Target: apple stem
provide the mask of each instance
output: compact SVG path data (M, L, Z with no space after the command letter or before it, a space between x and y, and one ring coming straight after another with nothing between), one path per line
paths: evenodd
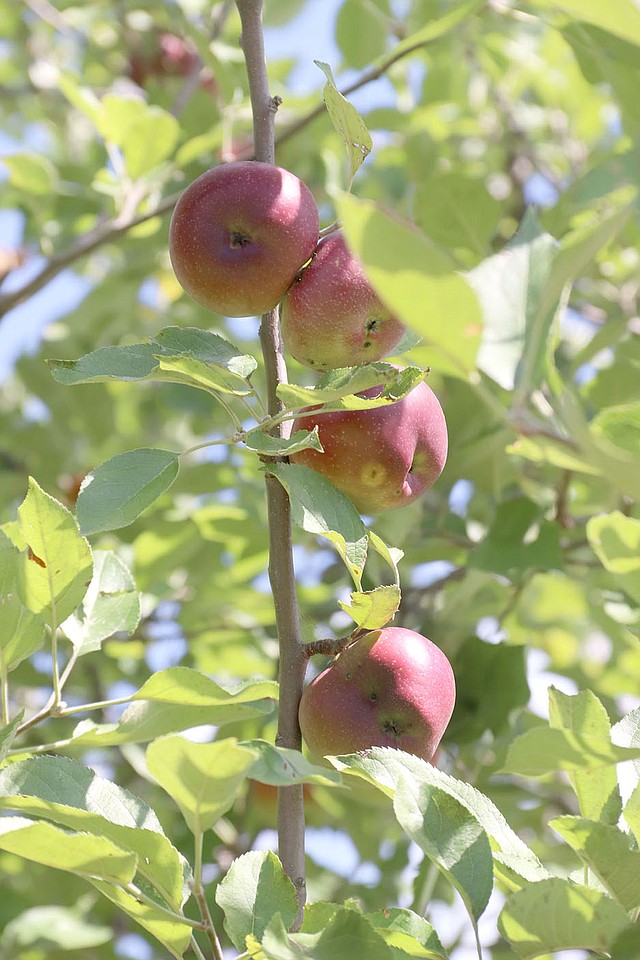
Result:
M298 718L298 708L302 693L307 662L301 636L294 567L290 500L282 484L268 472L265 477L269 536L269 577L274 600L276 627L280 646L279 669L279 708L276 744L300 751L302 742ZM236 0L242 27L241 44L245 58L253 120L255 159L261 162L275 163L274 129L276 112L281 100L270 95L266 64L262 20L262 0ZM278 789L278 852L284 869L294 884L298 900L298 913L292 929L298 929L301 924L306 895L304 840L305 828L303 786L296 785ZM276 417L285 408L277 396L277 387L288 380L278 314L277 308L261 317L260 338L265 367L268 414ZM277 436L288 437L292 424L280 423L272 429Z
M342 226L341 221L337 220L320 230L320 237L323 238L341 229Z
M353 643L370 632L368 628L356 629L346 637L336 638L322 638L304 644L303 650L305 657L309 658L316 655L332 656L336 656Z

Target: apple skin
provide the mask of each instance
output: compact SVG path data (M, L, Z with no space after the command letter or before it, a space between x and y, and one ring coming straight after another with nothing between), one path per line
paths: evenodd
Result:
M311 257L319 237L319 214L313 196L307 186L293 174L279 167L253 161L237 161L218 166L204 173L185 189L174 209L169 232L169 252L176 277L187 293L207 309L224 316L237 317L262 315L275 307L282 298L303 264Z
M433 758L453 712L455 701L455 681L452 668L445 654L427 638L409 629L398 627L386 627L366 634L342 651L323 672L304 689L299 708L299 721L303 737L311 753L317 757L346 754L367 750L374 745L394 747L429 761Z
M339 411L314 415L313 410L295 420L293 429L312 430L316 424L324 452L306 449L290 456L291 461L312 468L326 477L349 498L361 513L374 514L382 510L398 508L414 501L435 483L444 468L448 450L448 437L445 417L436 395L423 380L402 399L392 405L357 411ZM378 396L383 387L379 386L362 392L361 396L370 397Z
M321 240L309 265L304 268L285 296L281 306L281 324L283 340L289 353L302 364L320 371L373 362L389 354L402 338L405 328L379 298L371 286L359 261L349 249L341 232L335 232Z

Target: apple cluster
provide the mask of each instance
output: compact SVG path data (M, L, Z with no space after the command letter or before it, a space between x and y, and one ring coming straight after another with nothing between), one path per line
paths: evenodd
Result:
M261 315L281 304L282 338L292 357L318 372L380 360L395 348L405 332L402 324L378 297L340 230L319 239L319 214L311 191L295 175L277 166L250 161L238 161L207 170L184 191L175 208L170 227L169 247L173 269L182 286L195 300L212 311L230 317ZM446 461L448 442L446 421L437 397L424 381L397 403L368 409L317 414L312 408L297 420L293 428L317 429L325 453L309 449L294 454L291 459L326 476L365 514L400 507L420 497L438 479ZM363 393L371 398L381 393L382 385Z
M169 250L174 272L186 292L207 309L227 317L258 316L280 307L282 338L288 351L299 363L320 372L382 360L396 348L404 334L403 325L378 296L339 229L320 238L319 213L311 191L298 177L277 166L251 161L237 161L209 169L185 189L175 208L170 225ZM448 659L434 643L414 631L389 627L368 633L349 646L305 689L300 706L300 726L311 752L321 755L352 752L376 745L395 746L431 761L451 716L455 700L455 683ZM416 500L435 483L444 468L448 446L446 419L435 393L423 380L399 401L374 407L325 413L309 407L295 420L294 429L317 429L323 451L304 449L290 459L325 475L364 515L401 507ZM362 392L363 397L380 397L383 384Z

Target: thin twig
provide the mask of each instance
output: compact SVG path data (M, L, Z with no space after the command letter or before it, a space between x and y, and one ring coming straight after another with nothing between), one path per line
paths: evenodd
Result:
M100 247L127 233L130 229L153 218L164 214L173 209L181 193L176 193L164 199L151 211L140 215L124 217L120 214L116 217L103 220L93 229L81 237L66 250L50 258L44 265L39 272L21 286L10 292L0 296L0 319L12 309L27 300L41 289L61 272L79 259L93 252Z
M194 836L195 849L194 868L192 891L194 897L198 905L202 921L202 927L211 948L214 960L224 960L222 947L217 935L204 890L202 882L203 842L203 831L198 831Z

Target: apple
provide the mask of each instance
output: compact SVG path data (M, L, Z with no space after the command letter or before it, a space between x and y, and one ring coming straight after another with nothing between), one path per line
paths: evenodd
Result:
M304 689L299 708L299 721L304 740L315 757L353 753L375 746L395 747L429 761L433 758L453 712L455 701L455 681L451 664L440 648L419 633L402 627L387 627L368 633L347 647Z
M312 430L316 424L324 452L306 449L290 456L291 461L312 468L326 477L339 489L348 496L360 512L370 514L403 506L415 500L434 484L441 473L446 462L448 443L446 420L436 395L423 380L402 399L390 405L362 410L314 414L313 409L296 419L293 429ZM362 392L361 396L374 397L381 393L382 385Z
M200 87L213 95L218 88L215 79L209 70L204 67L197 50L191 41L166 31L151 31L146 34L136 35L136 39L131 42L131 51L129 57L129 76L138 86L145 88L151 78L163 79L169 77L186 78L198 70Z
M401 323L383 303L372 288L360 262L349 249L341 232L335 232L321 240L309 265L303 269L285 296L281 306L282 335L286 347L293 357L304 365L321 371L376 361L389 354L406 332Z
M169 248L172 265L180 285L199 303L215 313L231 317L255 316L263 314L274 308L282 298L303 264L311 257L319 237L319 214L313 196L307 186L293 174L277 166L253 161L236 161L208 170L187 187L178 200L170 223Z

